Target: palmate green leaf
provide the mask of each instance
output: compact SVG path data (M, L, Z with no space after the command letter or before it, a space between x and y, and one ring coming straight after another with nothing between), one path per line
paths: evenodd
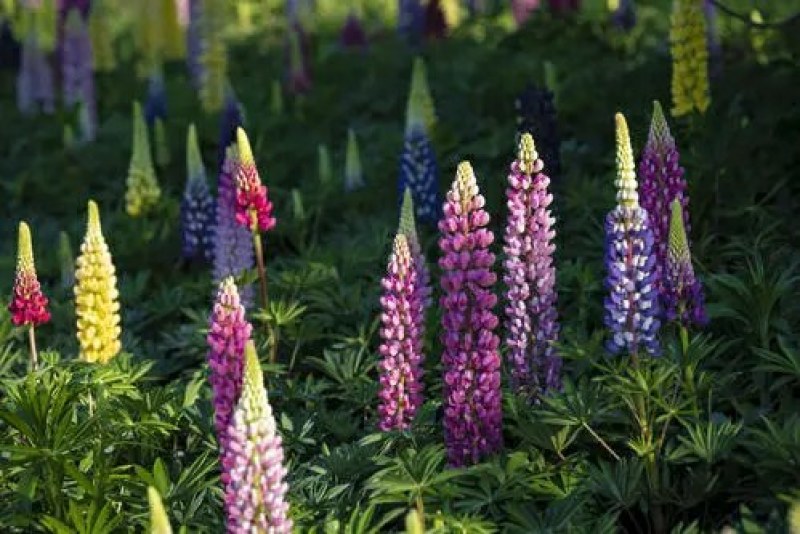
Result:
M54 534L111 534L121 525L123 517L114 512L110 503L105 503L100 509L95 501L91 501L87 506L74 501L70 501L68 515L65 519L60 519L47 515L42 519L42 526Z
M643 497L645 488L644 465L637 457L624 458L615 463L601 462L596 466L589 467L589 488L615 509L631 508Z
M727 420L716 421L715 420L705 422L689 423L684 425L689 436L679 435L678 439L681 444L673 451L670 460L675 461L684 461L688 459L699 459L707 464L712 465L726 458L730 452L735 446L738 435L742 428L742 423L733 423Z
M788 384L800 382L800 351L795 347L790 346L788 339L784 336L777 336L778 351L774 351L758 348L753 349L755 353L760 358L760 362L755 366L755 370L783 375L770 386L773 390L780 389Z

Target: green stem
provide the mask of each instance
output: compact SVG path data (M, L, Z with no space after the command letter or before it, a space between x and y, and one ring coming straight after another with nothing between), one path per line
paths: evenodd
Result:
M425 522L424 509L424 504L421 492L416 498L416 508L418 515L420 524L422 525L424 531Z
M38 367L38 355L35 336L35 329L32 323L29 328L28 332L30 351L30 362L32 371L36 371Z
M593 428L584 421L582 425L598 442L606 451L613 456L615 460L619 461L620 459L619 455L611 448L605 440L595 432Z
M260 233L256 229L253 233L253 239L258 271L259 277L262 306L266 311L268 304L268 295L266 273L265 264L263 254L263 247Z

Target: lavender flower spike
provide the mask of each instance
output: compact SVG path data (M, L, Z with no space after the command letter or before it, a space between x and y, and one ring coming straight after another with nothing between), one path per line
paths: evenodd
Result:
M647 211L639 205L635 168L627 124L622 114L616 114L617 155L617 205L607 216L605 225L606 235L605 261L607 273L605 284L609 293L605 300L605 323L611 334L606 347L613 355L626 351L635 363L642 350L651 355L656 355L661 351L657 336L660 327L658 297L655 285L656 277L656 259L653 248L654 242Z
M561 360L555 353L553 343L557 340L559 328L556 306L555 271L553 260L555 232L553 228L554 220L548 208L552 201L552 196L548 191L549 177L542 172L544 164L537 153L532 136L526 133L521 136L518 159L511 164L506 193L509 214L504 236L504 281L507 287L506 326L506 339L514 384L521 391L535 395L539 394L541 385L548 389L560 388L559 379Z
M235 217L236 201L236 191L234 179L238 149L232 144L228 149L219 177L216 216L216 222L214 230L214 249L213 278L217 284L228 276L240 276L244 271L254 268L255 260L252 237L248 229L238 224ZM246 306L252 303L254 294L252 285L240 289L242 302Z
M382 320L380 353L383 358L379 366L380 373L379 408L379 428L383 431L408 429L422 402L422 340L419 329L420 304L415 297L417 274L407 238L404 234L398 232L389 262L387 275L382 280L383 294L381 298Z
M494 239L493 233L488 229L489 215L484 208L485 200L480 193L471 165L466 161L458 165L457 174L445 201L439 227L440 233L439 246L442 253L439 264L443 272L441 282L443 293L441 299L444 352L442 358L444 370L444 431L449 463L455 467L478 462L481 458L499 450L502 445L502 420L499 339L494 331L499 321L492 310L498 300L492 290L497 278L492 271L495 257L488 249Z
M684 227L684 211L679 198L675 198L671 205L671 213L669 239L666 267L664 274L664 289L663 298L666 309L666 316L669 321L677 321L682 327L697 326L705 326L708 322L704 305L704 295L702 287L694 272L689 244Z
M245 371L241 397L237 403L229 430L230 448L227 452L226 465L230 466L230 483L226 490L225 499L228 534L248 534L258 532L274 534L290 534L294 523L288 517L289 506L286 497L288 486L285 480L287 470L283 464L284 456L281 437L277 432L276 424L264 384L262 371L253 341L249 340L245 349Z

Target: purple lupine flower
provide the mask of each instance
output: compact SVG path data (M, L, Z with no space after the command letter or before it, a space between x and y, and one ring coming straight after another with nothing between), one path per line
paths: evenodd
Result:
M226 453L229 448L229 432L235 406L239 400L242 389L245 344L251 336L252 327L246 319L244 308L241 304L238 291L232 277L227 277L220 284L211 314L207 342L209 347L208 358L210 373L209 381L213 390L214 420L216 433L220 449L220 456L223 462L222 475L223 485L227 486L230 482L229 471L226 467Z
M636 24L636 11L634 3L634 0L620 0L618 6L611 15L611 19L615 26L626 32L628 32L634 28Z
M185 259L201 259L210 262L213 258L213 246L214 202L210 192L203 163L198 144L195 125L191 123L187 136L187 180L181 204L182 254Z
M635 168L627 125L622 114L616 114L617 145L617 205L607 216L605 225L606 237L605 263L607 272L605 284L609 293L605 300L605 324L611 334L606 347L613 355L626 351L636 363L641 350L655 356L661 351L657 336L660 325L658 294L655 283L657 275L653 233L650 227L647 211L639 205Z
M91 40L86 21L78 8L71 8L67 16L61 44L62 78L63 99L66 106L79 106L81 131L83 140L90 141L95 139L97 120Z
M640 201L642 206L648 213L655 244L654 249L656 260L656 288L659 293L663 295L663 274L666 268L669 244L669 234L671 211L670 205L673 199L679 198L683 207L683 223L688 234L691 229L688 212L688 203L687 184L684 176L685 172L679 161L680 156L659 102L655 101L653 107L653 114L647 143L644 148L639 166L639 174L641 178L641 186ZM662 310L669 315L670 310L666 308Z
M398 23L397 30L400 35L411 44L418 44L424 31L425 17L424 7L419 0L398 0Z
M684 225L684 207L677 196L671 203L671 212L669 238L666 267L663 273L663 300L666 310L666 318L670 321L677 321L682 327L697 326L704 326L709 322L705 310L705 301L703 289L694 272L689 244Z
M50 63L45 53L37 42L35 32L30 32L30 34L24 37L22 44L21 63L17 81L17 102L19 110L23 113L30 114L35 112L40 105L42 111L48 114L54 112L54 84L53 75Z
M166 120L167 114L167 105L166 90L163 75L160 68L157 68L149 75L147 96L144 106L144 115L148 128L154 128L156 119Z
M430 283L430 274L425 256L420 243L416 228L415 213L413 199L410 189L407 188L404 192L398 231L406 236L417 276L417 283L415 287L415 297L418 301L422 316L417 323L421 339L424 338L425 321L424 317L426 309L430 306L432 291Z
M213 251L213 280L218 283L225 278L239 275L255 266L255 258L251 233L236 222L235 214L236 210L236 190L234 178L236 170L237 149L235 145L231 145L228 149L225 161L219 176ZM247 286L240 289L241 299L245 307L252 303L254 294L252 286Z
M512 376L516 387L521 391L538 396L540 385L547 389L556 389L560 387L561 360L554 350L553 343L558 339L559 327L556 305L555 272L553 261L555 231L553 229L554 220L549 209L553 196L548 192L549 178L542 171L544 164L536 151L532 136L526 133L521 136L518 159L511 164L506 193L509 214L504 236L504 281L507 287L506 332Z
M516 143L518 144L522 134L529 133L538 141L538 150L543 160L547 162L549 177L557 182L560 175L561 166L560 155L560 137L558 131L558 123L553 91L546 87L540 87L530 83L515 99L515 107L517 115L517 134Z
M495 258L488 248L494 240L493 233L488 229L489 213L484 209L485 199L480 193L471 165L466 161L459 164L456 177L445 201L443 217L439 223L440 234L439 245L442 255L438 263L442 270L441 284L443 292L441 299L444 352L442 358L444 370L444 430L449 463L458 466L477 462L483 457L502 448L502 419L499 338L494 332L499 321L492 310L498 300L492 290L497 278L492 271Z
M441 5L441 0L428 0L424 10L424 34L427 39L432 40L444 38L446 36L448 29L446 17Z
M511 5L512 14L518 27L524 25L535 10L536 11L540 6L540 0L512 0Z
M193 86L198 89L202 86L203 70L202 58L203 48L202 25L202 0L189 0L189 15L186 33L187 66Z
M708 45L710 76L715 77L721 73L722 67L722 50L717 23L717 14L716 6L709 0L703 0L703 10L706 21L706 38Z
M366 50L368 46L368 39L364 28L359 18L352 10L348 15L346 19L340 35L340 44L345 48L354 48Z
M219 168L221 168L225 160L227 148L235 142L237 129L243 125L244 121L244 116L242 107L230 83L226 88L224 104L222 112L220 116L220 129L218 161Z
M380 381L378 414L379 418L378 427L383 431L408 429L423 401L422 388L422 341L418 327L419 310L415 292L418 281L414 263L406 236L399 232L395 239L386 274L382 281L383 294L380 301L382 307L380 336L382 341L379 350L383 360L379 365Z
M284 454L281 437L277 432L275 420L264 385L263 375L254 344L251 340L246 343L244 377L241 395L234 411L229 432L230 440L224 463L230 482L226 488L224 500L227 520L227 533L232 534L247 534L258 532L277 534L291 534L293 523L288 516L289 507L286 497L288 486L285 480L287 471L284 465Z

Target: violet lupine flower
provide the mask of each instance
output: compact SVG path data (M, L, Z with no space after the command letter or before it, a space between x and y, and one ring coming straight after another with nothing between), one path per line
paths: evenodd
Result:
M160 68L156 68L150 75L148 81L148 91L144 106L144 116L148 128L154 128L156 119L166 120L167 114L167 107L166 90L163 75Z
M682 327L697 326L705 326L708 322L708 318L705 312L703 288L696 276L692 265L691 253L684 225L684 209L678 197L671 202L671 212L669 238L666 267L663 273L663 300L666 310L666 316L667 320L678 322Z
M213 260L213 246L214 202L210 192L203 163L198 144L195 125L191 123L187 136L187 179L181 204L182 254L185 259L200 259L209 261Z
M39 106L44 113L51 114L54 110L54 83L52 69L46 54L38 43L35 32L30 32L22 41L21 63L17 81L17 103L19 111L25 114L30 114L38 110Z
M544 164L537 154L532 136L526 133L521 136L518 159L511 164L506 194L509 213L504 236L504 281L507 285L506 332L513 382L519 390L532 395L540 394L540 388L559 389L561 361L553 346L558 337L559 327L556 305L555 272L553 261L555 231L553 231L554 220L549 209L553 196L548 192L549 178L542 171Z
M253 341L246 343L245 355L244 379L240 398L236 406L228 433L230 440L224 463L230 482L226 488L224 499L227 519L227 532L231 534L250 534L256 532L276 534L291 534L293 523L288 516L289 507L286 497L288 486L285 480L287 470L283 464L284 456L281 436L277 433L276 424L264 384L262 371Z
M655 284L657 275L653 233L650 227L647 211L639 205L635 168L627 124L622 114L616 114L617 157L617 205L607 216L605 225L606 237L605 263L607 272L605 284L609 293L605 300L605 324L612 334L606 346L613 355L626 350L635 363L641 350L655 356L661 351L657 335L660 326L658 294Z
M232 277L227 277L220 283L211 314L207 342L209 347L208 358L210 373L209 381L213 392L214 418L215 428L220 449L220 456L223 462L222 475L223 484L227 487L230 481L228 465L226 465L226 453L229 448L229 432L235 406L239 400L242 388L245 344L250 337L252 328L245 316L245 310L241 303L238 291Z
M187 66L194 89L199 89L202 84L203 72L202 53L203 55L202 17L202 0L189 0L189 18L186 32Z
M456 177L445 201L443 217L439 223L440 236L439 247L443 254L438 263L442 270L441 284L443 292L441 299L444 352L442 358L444 370L444 430L449 463L458 466L477 462L483 457L499 450L502 445L502 420L499 339L494 331L499 321L492 310L498 300L492 290L497 278L492 271L495 257L488 249L494 239L493 233L488 229L489 213L484 209L485 199L480 193L471 165L466 161L459 164Z
M340 44L345 48L355 48L363 51L367 49L368 43L366 32L359 18L355 13L351 11L346 19L340 35Z
M64 103L68 106L78 105L80 110L80 122L82 133L82 138L87 141L95 140L97 121L91 41L87 23L78 8L72 8L67 15L64 28L61 53L62 65L62 82Z
M383 294L380 301L382 307L380 336L382 341L379 350L383 359L379 365L380 378L379 403L378 410L380 431L401 430L409 428L423 400L422 389L422 339L417 325L420 312L415 294L417 275L406 236L399 232L395 239L386 274L382 281Z
M241 226L236 222L236 198L235 175L237 164L238 150L235 145L231 145L228 149L226 158L219 176L213 248L214 252L213 277L215 284L230 276L237 276L250 269L255 268L255 259L252 236L248 229ZM240 289L241 300L246 307L252 303L254 294L252 285Z
M418 44L421 39L424 30L425 20L425 13L424 8L420 0L398 0L398 23L397 30L400 36L413 45Z
M220 116L220 131L218 161L220 168L224 162L226 154L227 147L236 141L236 130L244 124L244 115L242 107L232 87L229 84L226 89L224 103L222 112Z
M532 14L532 13L540 8L540 0L511 0L511 6L512 14L517 25L519 27L525 24Z
M640 199L642 207L647 210L655 243L654 250L656 257L656 288L659 293L663 294L663 274L666 269L668 251L671 210L670 205L673 199L679 198L683 207L683 222L687 232L691 229L688 212L688 203L687 184L684 176L685 172L679 161L680 156L659 102L655 101L653 107L653 114L647 143L644 147L639 167L639 174L641 178L641 190ZM671 312L666 309L662 311Z
M424 33L426 38L430 40L441 39L446 36L448 29L446 16L441 6L441 0L428 0L424 12Z

